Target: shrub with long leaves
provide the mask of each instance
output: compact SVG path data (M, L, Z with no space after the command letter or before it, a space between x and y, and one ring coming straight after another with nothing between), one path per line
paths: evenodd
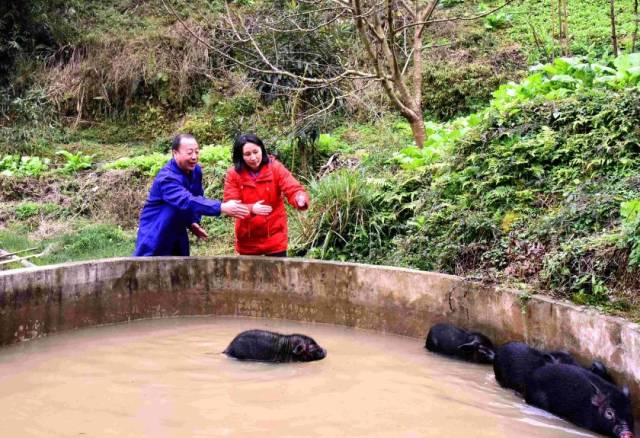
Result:
M367 245L370 239L374 240L378 238L381 230L372 223L371 219L377 211L376 204L376 192L373 187L360 172L344 169L335 172L321 180L316 180L311 183L309 188L313 201L307 214L298 218L299 235L292 246L299 249L305 249L316 248L316 255L321 258L328 258L330 249L335 251L346 246L361 243Z

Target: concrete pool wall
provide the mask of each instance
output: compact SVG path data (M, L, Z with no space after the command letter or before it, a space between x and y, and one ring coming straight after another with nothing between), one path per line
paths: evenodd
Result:
M640 417L640 327L636 324L591 310L541 297L469 282L459 277L399 268L296 259L278 259L259 257L159 257L108 259L0 272L0 345L7 345L63 330L147 318L193 315L228 315L276 318L327 323L389 332L423 339L432 324L445 321L485 333L498 344L511 340L521 340L539 348L568 350L585 365L598 358L607 366L618 383L629 385L633 399L636 418Z

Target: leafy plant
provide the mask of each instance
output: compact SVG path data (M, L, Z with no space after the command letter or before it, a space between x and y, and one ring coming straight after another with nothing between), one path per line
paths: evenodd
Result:
M498 12L493 14L488 15L485 19L484 24L485 29L492 30L502 29L507 27L511 24L512 20L512 15L502 12Z
M620 212L622 220L622 229L631 248L631 251L629 257L629 263L630 267L640 267L640 199L634 199L621 203Z
M15 215L17 219L22 220L27 219L38 214L39 210L38 204L32 202L29 202L18 205L15 210Z
M3 175L11 177L11 176L22 177L26 176L35 177L39 176L49 169L50 160L47 158L42 158L35 156L5 155L0 161L0 173Z
M480 123L482 116L474 113L473 115L456 119L451 122L443 124L432 122L425 122L426 140L422 149L412 146L406 147L399 152L395 154L393 158L396 163L400 164L403 169L421 172L425 170L428 166L432 165L439 161L451 151L456 143L467 135L469 131Z
M231 162L231 151L230 147L226 146L216 145L205 145L200 151L199 161L204 164L216 165L221 166L226 168Z
M155 154L143 155L135 157L123 157L111 163L107 163L103 168L107 170L110 169L133 169L154 177L167 162L171 158L170 154L153 153Z
M16 219L20 220L24 220L28 219L37 215L55 215L61 211L61 207L55 204L51 203L46 203L42 204L33 202L25 202L16 206L14 212Z
M58 150L55 154L63 156L66 160L63 167L59 171L62 173L68 174L91 168L93 156L91 155L86 155L81 152L75 153L75 154L65 150Z

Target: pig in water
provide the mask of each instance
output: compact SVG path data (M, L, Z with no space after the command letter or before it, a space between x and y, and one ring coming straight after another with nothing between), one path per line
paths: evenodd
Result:
M593 373L597 375L607 381L613 384L615 384L612 377L611 376L603 363L597 360L594 360L589 370Z
M251 330L240 333L236 336L223 353L231 357L242 360L250 360L270 362L305 362L319 360L323 359L326 355L326 350L322 348L311 338L302 334L283 335L278 333L262 330Z
M616 438L633 438L634 421L632 416L628 388L621 390L588 370L575 366L563 364L550 364L535 370L526 380L525 399L527 403L536 406L586 429Z
M571 354L565 351L554 351L546 353L546 358L548 363L560 363L577 366L581 366L571 355ZM609 382L615 384L604 364L598 360L594 360L589 368L584 367L584 368L600 377Z
M559 351L543 352L533 348L521 342L510 342L503 345L497 349L493 365L495 376L498 382L502 387L511 388L522 394L525 390L525 385L527 376L537 369L548 364L563 364L581 367L570 354L564 351ZM612 381L604 365L598 361L594 361L589 371L601 377L610 382Z
M524 393L526 380L527 376L537 369L549 363L562 363L575 366L579 366L570 354L562 351L544 353L521 342L510 342L503 345L496 350L493 366L496 379L501 386L513 389L520 393Z
M440 323L431 327L426 339L425 348L433 352L442 354L473 362L491 364L494 359L494 347L491 341L487 337L480 333L476 332L468 332L453 325L444 323Z

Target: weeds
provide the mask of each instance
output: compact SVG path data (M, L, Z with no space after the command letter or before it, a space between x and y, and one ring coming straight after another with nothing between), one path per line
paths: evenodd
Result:
M355 240L366 242L380 238L379 232L370 221L375 212L373 189L359 173L341 170L331 174L323 180L312 182L309 188L313 202L307 215L300 217L299 240L294 246L302 248L317 248L313 253L321 258L327 258L330 254L335 256L343 248L347 245L353 245Z

